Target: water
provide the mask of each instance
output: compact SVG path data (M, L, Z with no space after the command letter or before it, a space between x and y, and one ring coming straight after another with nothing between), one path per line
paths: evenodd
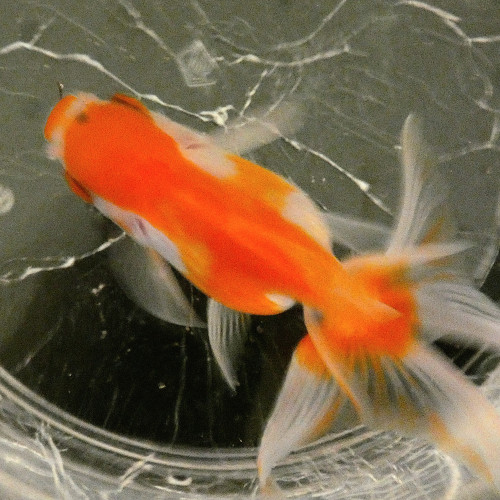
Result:
M45 157L42 131L47 115L58 98L57 82L63 82L66 92L85 90L105 98L117 91L141 97L146 105L201 131L210 132L232 120L292 97L306 104L307 113L300 131L250 153L249 158L292 179L326 209L390 224L399 194L398 133L407 114L417 112L424 118L426 137L435 149L452 190L452 202L462 233L482 248L467 264L490 297L499 299L496 214L500 179L500 86L498 77L500 22L495 1L474 5L458 2L327 1L308 7L297 1L205 2L54 1L50 2L5 2L0 45L0 109L4 132L0 138L0 316L2 320L0 351L0 456L0 483L10 498L162 498L251 496L256 488L255 449L295 344L305 332L299 307L275 318L254 317L239 374L241 385L235 396L225 385L212 358L204 329L170 325L147 314L126 297L110 267L109 253L122 234L68 190L58 165ZM289 496L305 497L321 490L325 498L348 498L352 494L384 498L452 498L460 483L458 465L421 442L404 440L390 434L374 435L346 425L345 434L330 436L290 457L275 473ZM444 345L446 352L480 382L495 365L494 357ZM204 312L205 298L184 281L181 286L201 316Z

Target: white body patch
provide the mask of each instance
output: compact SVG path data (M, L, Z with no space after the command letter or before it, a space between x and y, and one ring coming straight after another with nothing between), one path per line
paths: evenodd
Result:
M99 197L94 196L93 201L96 208L106 216L125 229L130 236L141 245L154 249L157 252L176 269L183 274L188 273L176 245L164 234L149 223L148 221L134 213L123 209Z
M274 293L268 293L267 295L266 293L266 298L278 306L283 311L284 311L290 308L295 304L295 300L288 296L283 295Z
M303 192L298 190L291 193L288 197L286 205L283 210L282 216L289 221L299 226L318 243L326 249L331 250L331 238L329 229L323 218L321 213L309 197Z
M156 125L178 143L180 150L185 158L189 160L203 170L217 178L225 178L236 174L237 170L235 164L227 157L227 153L214 144L209 137L196 132L186 127L176 123L159 113L152 112L151 115Z

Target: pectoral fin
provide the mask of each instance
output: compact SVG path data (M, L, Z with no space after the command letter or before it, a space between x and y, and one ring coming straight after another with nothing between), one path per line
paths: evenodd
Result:
M109 256L110 266L118 281L127 295L132 300L140 307L156 317L171 323L196 327L204 327L204 323L198 318L191 305L185 296L169 264L153 250L141 246L129 238L125 239L109 248Z
M297 100L282 101L272 109L260 109L243 117L237 119L227 125L224 130L218 130L209 136L216 145L225 150L239 155L247 153L263 145L270 143L280 137L293 134L302 127L305 110L304 106Z

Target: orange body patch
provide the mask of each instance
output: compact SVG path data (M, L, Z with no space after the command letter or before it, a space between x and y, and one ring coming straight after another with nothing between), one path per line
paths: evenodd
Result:
M364 352L376 355L400 358L404 356L415 340L418 322L414 291L409 281L404 275L404 267L400 265L386 266L378 266L369 260L366 265L358 267L356 262L363 262L363 257L352 261L354 265L346 267L354 281L361 288L360 297L370 298L393 309L395 314L385 314L381 313L376 317L372 317L369 310L365 313L362 306L358 311L355 305L350 312L331 313L328 317L341 319L334 326L329 341L333 349L348 353ZM332 307L336 309L335 302Z

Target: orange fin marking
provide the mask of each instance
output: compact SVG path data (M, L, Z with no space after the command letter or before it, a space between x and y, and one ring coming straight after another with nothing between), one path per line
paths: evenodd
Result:
M325 363L319 354L309 333L301 340L296 349L294 355L299 364L319 377L333 377L341 389L360 415L361 410L359 403L348 385L345 381L343 377L339 377L329 371ZM312 434L319 437L321 429L325 429L332 423L339 408L336 404L324 417L318 425L318 428L312 429ZM351 371L352 367L347 369L347 373Z
M430 433L433 438L445 451L449 451L457 453L470 465L477 471L482 473L489 482L494 482L493 476L487 465L478 453L471 448L464 445L460 445L449 432L444 422L436 413L429 415Z
M444 216L440 216L435 222L428 230L421 240L420 244L426 244L431 243L443 240L440 237L444 230L447 220Z
M300 342L297 347L295 353L296 358L299 364L303 366L318 376L329 376L327 368L321 357L319 355L309 335L306 335Z
M323 417L312 429L307 441L304 444L320 438L330 431L338 415L343 403L345 399L338 397L331 408Z
M299 343L294 353L295 358L298 363L318 377L333 378L317 351L310 336L306 335ZM303 444L306 444L322 436L329 431L338 415L339 411L346 399L342 397L337 397L332 406L314 426L305 440ZM354 401L351 402L355 405Z

